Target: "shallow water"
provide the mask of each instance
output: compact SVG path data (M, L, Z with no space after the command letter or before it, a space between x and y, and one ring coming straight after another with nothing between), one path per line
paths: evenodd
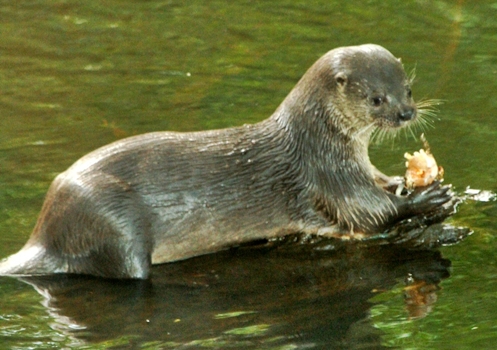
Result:
M402 60L408 70L416 69L415 97L443 99L434 128L425 132L435 155L445 169L445 180L461 193L467 186L496 192L497 109L497 4L492 1L419 1L400 4L393 1L309 1L301 5L291 1L254 2L250 1L113 1L97 2L50 1L0 2L0 257L16 252L25 243L35 222L45 193L54 176L87 152L122 137L155 130L200 130L233 126L260 121L270 115L309 66L324 53L333 47L371 42L383 45ZM463 243L433 253L307 245L240 249L155 268L151 282L127 283L80 278L61 278L25 281L2 277L0 284L0 348L13 349L78 347L91 349L114 348L178 349L213 348L267 349L328 348L492 349L497 340L496 233L497 203L467 200L451 223L471 227L475 233ZM403 153L421 148L420 142L403 136L371 147L371 158L380 169L392 175L403 172Z

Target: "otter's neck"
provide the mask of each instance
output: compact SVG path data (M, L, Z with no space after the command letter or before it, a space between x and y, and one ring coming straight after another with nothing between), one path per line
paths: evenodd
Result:
M325 91L320 91L319 87L310 91L300 88L301 81L283 102L275 112L271 118L275 122L291 137L291 144L294 145L296 154L299 154L305 166L323 168L332 171L337 168L346 169L360 168L362 173L372 174L372 167L368 154L368 147L372 130L362 132L354 128L344 117L334 105L330 103Z

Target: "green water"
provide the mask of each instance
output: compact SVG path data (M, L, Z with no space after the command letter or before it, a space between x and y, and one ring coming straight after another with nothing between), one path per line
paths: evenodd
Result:
M85 153L122 137L157 130L203 130L257 122L269 116L311 64L333 47L371 42L383 45L402 60L408 70L416 69L415 97L444 99L434 128L426 131L432 150L445 169L445 180L461 193L467 186L497 192L497 98L497 1L306 1L107 1L0 1L0 257L16 252L27 241L51 180ZM104 281L57 281L61 286L47 299L23 282L5 277L0 282L0 348L13 349L78 347L92 349L110 348L181 349L211 348L270 349L322 348L493 349L497 338L496 202L466 202L451 222L473 228L475 234L459 245L441 249L444 258L452 262L448 277L438 258L415 256L409 261L388 266L374 251L367 259L354 251L352 262L341 265L340 255L331 257L291 250L294 260L283 254L245 252L212 256L156 269L151 285L117 284ZM442 278L422 317L414 317L406 304L404 277L411 269ZM391 174L403 173L403 152L419 149L419 141L402 138L371 147L371 159L380 169Z

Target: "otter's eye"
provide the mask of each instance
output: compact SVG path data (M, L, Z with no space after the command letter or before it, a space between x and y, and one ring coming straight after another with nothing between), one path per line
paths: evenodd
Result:
M412 96L412 91L409 87L407 90L407 95L410 99Z
M382 105L384 101L384 98L382 97L373 97L371 100L372 104L376 107L378 107Z

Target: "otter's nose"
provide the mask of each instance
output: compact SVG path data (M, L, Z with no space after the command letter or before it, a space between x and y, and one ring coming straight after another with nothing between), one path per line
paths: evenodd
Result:
M408 121L412 120L416 116L416 112L415 108L411 107L407 107L399 111L398 116L398 118L402 121Z

